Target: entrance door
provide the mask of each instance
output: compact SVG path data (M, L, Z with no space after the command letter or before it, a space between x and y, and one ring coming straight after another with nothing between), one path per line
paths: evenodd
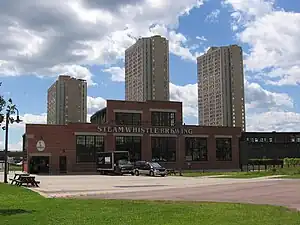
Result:
M60 156L59 159L59 169L60 173L66 173L67 171L67 160L66 156Z
M36 174L49 174L49 156L33 156L30 158L29 173Z

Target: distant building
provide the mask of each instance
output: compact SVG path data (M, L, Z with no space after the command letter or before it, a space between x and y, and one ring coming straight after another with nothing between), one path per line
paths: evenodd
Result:
M203 55L197 58L198 76L198 110L199 124L203 126L227 126L240 127L245 131L246 127L245 118L244 80L243 65L243 58L242 47L235 45L229 45L231 46L212 47Z
M125 99L128 101L141 101L154 100L169 101L169 47L168 40L165 38L157 35L150 37L138 39L136 43L130 47L125 52Z
M273 159L296 158L300 158L300 132L243 132L240 139L240 156L241 164L247 164L249 159Z
M61 75L55 83L48 89L47 106L47 124L65 124L69 122L80 122L85 123L87 116L87 84L85 80L78 79L67 76Z

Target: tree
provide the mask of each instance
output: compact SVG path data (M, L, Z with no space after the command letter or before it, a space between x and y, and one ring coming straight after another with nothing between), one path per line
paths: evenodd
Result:
M3 110L6 105L6 101L4 99L2 95L0 95L0 126L2 122L3 122L4 118ZM0 87L2 84L2 82L0 82Z

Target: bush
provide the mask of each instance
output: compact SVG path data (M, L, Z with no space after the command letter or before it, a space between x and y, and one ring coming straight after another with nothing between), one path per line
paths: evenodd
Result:
M250 159L249 161L248 159L248 164L255 165L266 165L264 166L271 165L283 165L283 160L281 159Z
M300 158L284 158L284 166L287 167L293 167L300 166Z

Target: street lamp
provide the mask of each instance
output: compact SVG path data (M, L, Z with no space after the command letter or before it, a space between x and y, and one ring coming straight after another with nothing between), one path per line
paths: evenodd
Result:
M4 130L5 130L5 140L4 159L4 183L8 183L7 179L8 175L8 135L9 123L18 123L22 122L19 115L19 110L17 109L15 105L14 106L11 99L8 100L9 103L6 110L5 125L6 126L1 128ZM15 114L15 110L17 113L17 118L15 119L10 115Z

